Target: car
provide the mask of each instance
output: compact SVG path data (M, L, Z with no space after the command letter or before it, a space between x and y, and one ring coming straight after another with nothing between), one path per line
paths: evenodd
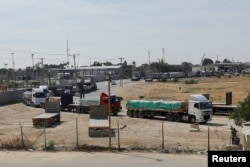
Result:
M131 81L139 81L141 79L139 77L133 76L131 79Z
M112 81L111 84L112 85L116 85L116 81Z

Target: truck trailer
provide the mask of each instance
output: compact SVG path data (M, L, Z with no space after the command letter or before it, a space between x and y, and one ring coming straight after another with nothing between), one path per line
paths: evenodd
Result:
M37 116L32 118L33 126L36 127L50 127L59 122L60 122L60 102L58 101L46 101L45 104L45 112Z
M156 116L161 116L165 117L167 121L174 121L176 122L185 121L193 123L205 123L212 120L212 103L205 96L198 94L200 95L190 95L189 101L188 102L184 101L168 101L158 100L154 101L144 100L129 100L126 105L127 109L127 115L130 117L143 118L145 117L152 118Z

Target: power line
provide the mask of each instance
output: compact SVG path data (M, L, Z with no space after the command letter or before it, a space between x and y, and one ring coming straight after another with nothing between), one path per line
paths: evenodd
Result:
M40 55L65 55L65 53L49 53L41 52L27 51L17 49L13 49L0 46L0 50L11 51L13 51L19 53L32 53Z

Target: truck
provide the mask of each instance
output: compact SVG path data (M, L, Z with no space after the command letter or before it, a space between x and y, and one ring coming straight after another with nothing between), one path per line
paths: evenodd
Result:
M44 104L47 98L47 95L45 91L44 93L44 89L40 88L33 88L30 90L26 91L23 93L23 97L22 100L24 105L27 105L35 107L40 106L42 106L43 102Z
M156 100L152 101L148 100L131 100L127 101L126 108L127 106L127 116L131 117L142 118L147 117L152 118L156 116L160 116L165 117L167 121L173 121L177 122L184 121L192 123L205 123L212 120L212 102L207 99L204 95L199 94L197 95L190 95L190 97L188 101L172 101Z
M60 122L60 102L58 101L46 101L45 104L45 112L37 116L32 118L33 126L36 127L50 127L59 122Z
M109 100L110 97L110 109L112 114L116 115L120 112L122 108L121 106L121 102L122 98L117 96L112 92L108 93L109 92L102 92L99 99L93 98L83 98L79 99L79 104L77 104L69 105L73 107L74 106L78 108L79 110L79 112L88 113L89 111L89 106L92 105L97 105L106 106L104 107L108 108Z

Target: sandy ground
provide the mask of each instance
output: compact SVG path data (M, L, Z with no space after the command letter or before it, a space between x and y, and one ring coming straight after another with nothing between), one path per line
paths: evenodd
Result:
M211 100L219 102L225 102L225 92L229 91L233 91L233 104L237 104L246 97L250 88L250 81L249 77L237 77L232 78L204 78L199 80L198 84L184 84L184 82L174 83L161 83L157 82L149 83L142 81L127 84L122 87L116 84L116 88L113 88L116 93L124 98L122 103L123 107L123 111L117 116L111 116L112 128L115 132L115 136L111 140L112 147L117 148L119 144L121 148L125 148L131 150L160 150L164 147L166 152L200 152L208 150L208 128L210 137L210 150L224 150L226 145L230 144L230 127L234 126L238 131L242 142L241 128L235 126L233 120L229 120L228 116L215 115L209 124L199 125L201 132L190 132L190 123L184 123L168 122L163 119L165 118L148 119L130 118L126 116L125 104L127 99L136 99L140 96L144 96L144 99L187 100L190 94L205 93L209 93ZM91 150L98 149L102 147L107 148L109 145L109 138L89 138L88 132L89 115L69 112L61 112L61 122L53 127L44 129L42 128L34 128L32 122L32 118L44 112L44 109L38 108L33 108L19 103L0 107L0 147L5 148L18 148L22 146L22 141L21 132L23 132L23 143L26 148L39 149L43 149L45 144L50 147L54 146L58 149L63 150L71 150L78 146L83 149L90 148ZM119 143L118 140L118 123L119 125Z

